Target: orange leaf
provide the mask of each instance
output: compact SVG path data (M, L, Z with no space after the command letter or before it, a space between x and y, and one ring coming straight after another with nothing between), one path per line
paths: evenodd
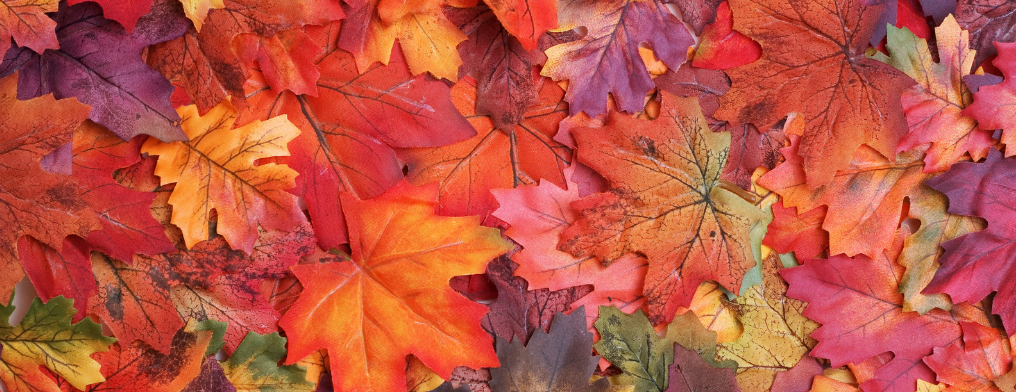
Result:
M172 223L181 228L188 248L209 237L208 221L214 208L218 215L217 232L223 236L232 248L250 253L257 238L259 224L267 230L289 230L305 219L296 202L296 197L285 191L294 187L297 173L287 166L273 163L254 164L259 159L289 155L286 144L299 135L299 131L284 115L264 121L256 121L236 129L232 128L238 112L227 100L200 117L196 107L192 105L176 109L183 119L181 126L191 141L166 143L150 137L142 147L142 152L160 156L154 173L161 178L161 184L177 183L169 201L173 208Z
M721 105L715 116L738 125L751 123L762 129L767 129L792 112L801 114L807 123L800 149L808 184L813 188L831 181L836 170L846 168L857 147L866 143L885 156L894 156L898 142L907 130L900 101L901 93L913 83L904 74L885 64L867 58L865 52L882 8L881 4L868 5L862 0L825 0L813 1L791 0L731 0L730 6L734 16L734 29L757 41L763 47L761 60L727 71L732 81L731 89L720 99Z
M729 148L730 133L713 133L706 122L695 98L679 98L664 92L662 112L658 119L651 121L639 120L613 111L607 118L608 133L602 128L580 128L572 131L578 144L578 159L603 175L610 183L610 189L573 203L582 216L563 233L560 248L579 257L596 256L609 264L629 253L638 253L649 257L649 266L644 289L651 317L659 322L669 321L680 306L688 306L701 282L713 280L728 288L739 289L744 273L756 264L751 248L750 231L761 228L764 215L759 208L743 198L745 193L731 191L736 187L720 179Z
M46 49L56 49L60 46L55 33L56 22L44 14L57 11L59 0L0 0L0 49L0 53L6 53L10 47L12 37L21 46L28 47L38 53L42 53Z
M406 355L413 354L442 378L448 379L456 366L483 367L498 366L491 338L479 325L487 307L468 300L450 289L448 283L452 276L481 273L489 260L511 249L512 245L500 237L498 230L479 227L479 217L440 217L436 215L437 187L416 188L401 182L374 200L362 201L348 194L341 194L342 206L348 223L352 257L351 262L299 265L292 268L304 287L303 294L278 323L290 338L287 363L292 363L322 348L329 350L333 382L338 391L405 391Z
M999 330L972 322L960 322L963 335L962 345L959 341L945 347L935 347L933 355L926 357L923 361L937 373L937 380L949 385L944 392L976 391L981 392L991 392L1002 391L992 381L1007 373L1011 368L1013 359L1008 341L1003 338Z

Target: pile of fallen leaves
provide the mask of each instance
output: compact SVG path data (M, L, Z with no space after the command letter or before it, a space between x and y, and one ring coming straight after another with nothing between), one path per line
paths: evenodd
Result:
M1014 391L1013 348L1016 325L1016 138L1016 3L1002 0L471 0L0 0L0 294L0 371L8 391L226 391L455 392ZM14 306L15 286L27 279L39 295L30 305Z

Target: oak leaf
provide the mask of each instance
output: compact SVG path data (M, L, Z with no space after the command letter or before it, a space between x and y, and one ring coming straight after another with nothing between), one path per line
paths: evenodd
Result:
M947 392L972 391L987 392L1002 391L993 381L1011 370L1013 358L1009 344L997 329L972 322L961 322L963 340L944 347L935 347L933 355L926 357L924 361L937 375L937 380L950 386L942 391Z
M899 96L912 82L902 73L885 64L865 57L868 42L882 8L881 4L868 5L862 0L839 1L763 0L734 0L729 2L734 16L734 29L761 44L762 59L727 71L733 86L720 100L720 109L715 113L718 119L730 121L734 126L751 123L762 129L767 129L792 112L800 114L806 123L800 151L808 185L813 188L828 183L837 170L845 169L858 146L867 144L885 156L893 156L899 140L907 131Z
M15 99L17 75L0 78L0 129L0 159L5 163L0 169L0 202L4 207L0 209L0 221L5 223L0 237L0 296L9 297L15 285L23 276L18 260L18 242L20 237L27 235L52 248L59 248L67 235L87 236L89 232L100 227L87 205L78 195L78 184L72 177L45 172L40 163L43 157L59 147L70 142L75 128L87 117L89 107L73 99L57 100L50 95L23 101Z
M725 287L739 289L743 274L756 264L751 248L750 235L753 229L762 229L763 212L744 198L744 192L719 180L729 149L729 134L712 133L702 116L695 98L680 98L664 93L662 113L655 121L638 120L616 112L608 115L607 124L614 131L605 135L601 128L581 128L573 130L578 146L578 159L603 175L610 182L611 190L582 199L572 204L580 213L580 218L563 233L560 248L578 257L594 256L609 264L629 253L640 253L650 260L644 291L650 316L657 321L668 321L679 307L688 305L700 284L708 280L716 281Z
M535 184L541 179L546 179L559 186L564 186L565 180L563 170L571 162L571 149L553 140L558 124L567 114L562 89L550 80L542 77L538 85L539 101L528 108L521 121L508 132L495 127L491 119L485 116L475 116L473 110L476 106L476 83L470 78L465 78L452 88L452 98L459 110L467 116L478 134L469 139L443 147L406 149L398 151L409 167L408 179L412 184L420 185L435 181L439 183L441 213L448 215L477 215L486 216L496 209L496 201L490 190L510 188L524 184Z
M501 366L491 369L490 387L497 391L587 391L605 392L609 390L610 382L602 378L590 384L590 380L599 358L591 355L593 335L586 329L584 308L580 308L568 315L558 313L553 316L553 323L549 332L537 331L525 346L522 340L516 339L510 342L499 337L497 341L497 353Z
M232 386L239 392L311 391L315 390L315 384L305 380L306 369L298 365L290 365L278 366L286 351L285 346L286 340L277 333L262 335L250 331L228 360L221 362L223 371Z
M930 176L923 172L922 154L913 151L901 153L892 161L871 148L863 146L858 149L849 165L836 172L826 184L815 187L807 179L806 161L800 155L803 139L790 135L792 145L781 150L787 160L759 179L759 184L779 194L785 207L797 207L799 212L828 206L821 228L829 232L829 253L833 255L843 253L850 255L864 254L873 257L890 247L903 211L904 199L916 192L922 182Z
M967 304L953 305L951 313L936 308L922 315L903 310L904 299L897 286L904 270L896 262L904 238L908 233L900 231L892 247L874 259L861 255L853 259L839 254L827 260L819 259L806 260L801 266L782 270L780 274L789 284L787 297L809 302L803 313L807 317L823 325L810 336L818 341L810 355L830 359L832 367L839 367L851 362L858 363L887 352L892 352L891 360L876 369L871 378L862 383L863 389L871 391L913 391L918 380L932 380L934 373L920 360L931 353L933 348L949 344L960 337L960 321L987 322L984 311Z
M36 52L41 53L47 49L59 49L59 44L55 35L56 23L46 15L46 13L57 12L59 0L2 0L0 11L0 53L6 53L10 47L12 37L19 46L27 47Z
M1009 176L1016 168L1016 161L1010 158L1002 158L1000 152L992 149L984 163L962 162L954 165L948 172L925 182L931 188L944 193L948 198L949 214L982 217L987 221L987 229L962 236L942 244L945 252L939 260L941 266L923 293L947 293L954 303L965 302L976 303L993 291L999 291L992 302L992 312L1000 316L1007 332L1016 331L1016 297L1012 296L1014 284L1012 241L1016 236L1011 226L1007 224L1013 215L1010 202L1012 195Z
M185 140L186 136L180 129L178 116L170 104L169 97L173 90L171 84L157 72L149 68L142 59L141 52L145 47L178 37L185 32L189 23L179 10L179 5L169 0L159 0L148 14L139 19L136 29L129 33L119 24L104 17L99 5L89 2L73 6L63 4L54 16L60 48L38 54L24 48L9 51L0 67L0 76L19 70L18 97L25 99L52 93L59 98L74 97L93 107L88 117L127 141L140 134L147 134L165 141Z
M265 120L284 113L302 132L291 144L288 165L300 173L294 193L304 197L320 247L329 249L346 242L346 227L338 195L340 191L348 192L364 199L378 196L402 178L402 167L392 147L432 147L450 144L475 135L475 131L456 109L450 98L448 85L421 76L411 76L398 49L387 66L375 65L360 74L357 70L352 55L337 48L339 23L321 27L307 27L307 34L325 51L315 60L321 73L318 84L318 97L296 95L289 92L273 92L256 72L247 85L248 106L240 113L239 125L256 119Z
M646 94L655 86L639 52L639 44L648 43L654 55L671 69L678 69L686 60L688 47L694 44L692 36L680 21L673 15L661 0L618 0L602 1L580 0L563 0L558 5L559 31L569 30L582 26L589 31L579 40L557 45L545 50L548 60L541 73L558 81L568 80L570 84L565 99L569 104L571 114L582 112L595 116L605 112L609 92L620 110L635 114L643 109Z
M892 55L875 54L874 58L893 66L914 79L917 83L902 94L902 103L910 131L901 139L897 150L903 152L924 144L932 143L925 156L925 173L943 171L969 153L975 161L983 158L994 143L989 132L978 128L977 121L961 113L973 100L962 78L970 73L975 52L969 49L968 32L960 29L954 18L949 16L935 30L939 62L935 62L927 40L918 38L909 29L889 27L887 47Z
M304 285L304 293L279 322L290 340L287 363L292 363L321 348L329 350L333 384L338 389L349 391L397 391L405 388L405 355L413 354L445 380L456 366L483 367L497 365L490 338L478 325L486 307L472 302L448 289L448 281L452 276L481 273L486 262L512 248L495 229L481 228L479 217L437 217L437 187L416 188L402 182L374 200L362 201L349 194L341 195L352 247L352 260L348 262L293 266L293 271ZM333 328L319 328L326 322Z
M116 339L103 336L100 325L88 319L71 325L71 318L75 312L71 300L61 297L57 297L44 304L37 297L33 300L23 319L16 325L11 325L8 321L15 310L15 305L0 306L0 378L11 392L59 391L58 384L39 368L43 367L79 389L84 389L86 385L104 381L103 376L100 372L100 364L90 357L94 353L106 351Z
M166 143L153 138L146 141L141 152L160 156L155 172L160 178L162 184L177 183L169 202L174 207L172 223L182 229L188 249L209 237L208 225L213 208L218 214L217 232L234 248L250 253L257 238L257 228L259 224L267 230L289 230L305 219L296 202L296 197L285 191L294 187L297 173L287 166L275 163L255 164L260 159L289 155L286 144L301 133L284 115L264 121L256 121L239 128L233 128L238 112L227 100L202 117L193 105L177 108L183 120L182 127L191 141Z
M998 56L992 63L1006 77L1000 84L981 86L973 96L973 102L964 110L964 114L971 116L977 120L980 128L986 130L1002 129L1001 142L1006 145L1005 153L1007 157L1016 155L1016 131L1013 126L1013 120L1016 116L1016 112L1012 108L1013 103L1016 99L1012 91L1016 88L1016 43L996 43L995 45L998 49Z

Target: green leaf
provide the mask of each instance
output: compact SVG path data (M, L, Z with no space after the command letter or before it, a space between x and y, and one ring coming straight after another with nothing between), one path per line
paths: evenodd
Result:
M674 342L659 337L656 333L644 312L640 309L633 315L625 314L614 307L600 306L599 316L594 325L601 335L601 340L594 345L599 354L624 372L616 378L620 383L634 385L636 391L665 391L668 385L669 364L673 363L674 349Z
M43 304L39 298L35 298L22 321L13 327L8 321L15 308L13 305L0 307L0 377L11 392L49 390L56 391L60 389L48 376L39 370L40 365L64 379L77 389L83 390L87 385L103 381L99 363L89 357L96 352L104 352L116 339L102 335L101 326L87 318L75 324L70 323L75 312L72 300L59 296Z
M225 343L224 338L228 327L228 323L211 319L198 322L195 332L202 331L212 331L213 335L204 355L207 356L215 354L224 347Z
M313 391L316 386L305 379L306 371L304 367L297 365L278 366L279 361L286 355L286 340L277 333L262 335L250 331L228 360L220 363L226 376L238 392L253 391L267 392L278 391Z

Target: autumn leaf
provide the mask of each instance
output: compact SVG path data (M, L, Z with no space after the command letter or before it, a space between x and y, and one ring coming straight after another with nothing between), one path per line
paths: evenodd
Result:
M220 9L225 7L224 0L180 0L183 5L183 8L186 15L192 22L196 31L200 32L202 26L210 10L215 9Z
M743 295L736 298L734 307L743 327L743 332L737 340L727 343L720 343L717 352L717 358L737 361L737 383L745 389L763 391L769 391L777 374L790 369L809 352L816 342L809 336L819 325L801 314L805 306L803 302L785 297L787 285L779 275L779 271L782 267L779 257L774 251L762 263L763 284L750 287Z
M586 316L584 308L580 308L568 315L558 313L553 316L553 322L548 333L541 331L536 332L526 345L520 339L515 339L510 342L499 337L497 341L497 355L502 367L491 369L491 388L497 391L591 391L604 392L609 390L610 383L605 379L598 380L590 385L590 380L599 358L591 355L593 345L592 340L592 333L587 330L585 323Z
M894 157L898 142L907 129L900 102L900 95L912 82L900 72L887 65L864 57L868 42L882 8L880 4L867 5L863 1L734 0L729 2L734 16L734 28L760 44L762 48L762 59L727 71L733 86L720 100L721 105L715 116L735 126L750 123L762 129L769 128L792 112L800 114L806 123L800 151L808 185L812 188L828 183L837 171L847 167L856 149L864 143L885 156Z
M598 315L598 309L602 306L609 306L614 307L623 312L630 314L642 308L647 302L647 297L643 294L646 274L649 269L649 263L645 258L631 255L618 260L600 271L591 282L594 290L571 304L572 310L584 305L587 310L587 323L591 330Z
M142 152L160 156L155 172L161 179L161 184L177 183L169 202L174 207L172 223L181 228L188 248L209 237L208 224L213 208L218 216L217 233L224 237L231 247L250 253L256 240L258 224L269 230L290 230L305 218L297 206L295 196L285 191L294 187L296 172L284 165L269 163L255 165L255 160L288 155L287 143L299 135L299 131L285 116L275 117L266 121L256 121L239 128L232 129L238 112L227 100L203 116L199 116L194 105L179 108L183 128L191 141L166 143L150 138L142 147Z
M175 250L175 246L166 236L164 226L153 217L150 209L156 197L155 193L135 191L118 184L112 176L120 169L136 164L141 161L140 150L144 138L135 138L127 143L114 134L90 121L86 121L75 132L73 150L73 175L78 179L80 196L96 211L102 229L89 233L87 240L95 249L123 261L130 261L134 252L150 256Z
M167 0L159 0L148 14L139 20L136 29L129 33L117 23L103 17L103 13L97 4L89 2L74 6L62 5L54 17L57 24L57 37L60 43L59 50L51 50L38 54L22 48L9 52L0 68L0 74L5 75L19 69L18 97L25 99L52 93L57 97L74 97L92 106L89 118L126 140L141 134L147 134L165 141L185 140L186 136L180 129L178 116L168 101L173 87L157 72L147 67L140 57L142 49L150 45L176 38L185 32L188 22L179 11L179 5Z
M462 61L456 49L457 45L468 38L443 14L440 0L423 0L407 2L388 0L350 0L344 2L343 9L346 13L338 43L339 47L353 54L356 60L357 69L365 71L376 62L387 65L392 54L395 41L399 41L402 52L413 75L429 72L436 77L455 81Z
M674 349L674 342L659 337L646 316L641 310L631 315L624 314L616 308L603 306L599 310L599 317L595 324L601 338L594 346L597 352L624 372L617 377L620 384L635 385L637 391L665 391L668 385L669 365L673 363Z
M72 320L81 321L87 311L89 298L97 293L96 281L93 276L89 252L90 246L79 237L71 236L65 238L59 250L50 247L29 236L22 236L17 245L22 267L42 301L47 301L58 296L63 296L72 300L77 310Z
M476 107L476 86L473 80L465 78L452 88L452 98L459 110L469 117L478 134L470 139L442 147L406 149L398 151L409 167L408 180L415 185L421 185L435 181L439 183L441 213L448 215L488 215L496 209L496 201L490 190L511 188L524 184L535 184L542 178L560 186L564 186L565 180L563 170L571 162L571 150L553 139L559 122L567 116L561 88L544 77L538 82L539 102L529 107L520 123L507 132L496 128L489 117L474 115L472 108Z
M492 11L484 6L461 9L455 8L446 9L446 14L469 38L458 46L458 51L464 62L459 73L469 75L476 81L476 96L475 110L476 114L489 116L497 128L510 133L525 117L525 113L538 99L537 83L539 79L534 77L534 66L545 61L546 57L541 50L529 48L502 26Z
M948 212L952 214L981 217L987 220L987 229L962 236L942 244L945 252L939 260L941 266L923 293L947 293L954 303L965 302L977 303L992 291L999 291L992 302L992 312L999 315L1007 331L1016 331L1016 299L1010 295L1014 282L1012 264L1011 238L1016 237L1008 222L1013 213L1007 202L1011 197L1009 174L1016 170L1016 163L1012 159L1002 158L1000 152L992 149L984 163L961 162L955 165L948 172L925 182L931 188L944 193L949 199Z
M772 210L774 217L763 240L763 244L771 247L779 253L785 253L794 252L797 258L803 260L817 257L828 247L829 239L829 234L821 227L825 219L827 207L821 206L800 214L798 209L794 207L784 207L782 201L774 204Z
M446 286L451 276L480 273L487 261L512 248L495 229L480 228L478 217L437 217L437 187L415 188L401 182L384 194L369 201L360 201L348 193L341 196L349 228L352 257L350 262L294 266L293 270L304 286L304 293L279 322L290 340L286 363L292 363L321 348L329 349L333 385L343 390L395 391L405 387L405 355L412 354L446 380L455 366L483 367L497 365L489 337L478 324L486 308L454 293ZM328 323L334 328L320 328L321 323Z
M483 319L480 325L494 337L501 337L510 341L517 341L521 344L525 344L537 330L548 331L556 313L567 310L577 300L587 295L592 289L588 286L569 287L554 291L546 289L530 290L526 280L512 275L517 265L506 257L501 257L488 264L486 275L497 289L497 299L488 306L490 310Z
M691 65L695 67L709 69L727 69L748 64L758 59L761 55L760 45L737 31L733 31L733 18L728 2L721 2L716 9L716 22L706 26L701 35L701 41L695 51Z
M970 47L978 52L974 60L974 66L979 66L986 60L997 54L1001 56L1000 51L996 51L997 43L1009 43L1016 39L1016 32L1011 27L1016 20L1016 4L1003 0L958 0L955 11L957 21L962 28L971 32Z
M1012 104L1016 99L1012 92L1016 83L1016 61L1016 43L996 43L995 45L998 49L998 56L992 63L1006 76L1001 84L983 86L974 94L972 103L964 110L964 114L968 115L976 119L980 128L986 130L1002 129L1001 142L1006 145L1006 157L1016 155L1016 133L1013 129L1012 123L1016 113L1012 108Z
M680 11L683 21L692 26L696 35L700 35L707 24L713 23L716 16L718 6L724 0L690 0L671 3L675 4Z
M373 66L362 74L358 73L352 56L336 47L340 27L336 23L328 26L307 28L308 35L325 50L315 61L322 74L317 84L319 93L317 97L295 95L289 92L273 92L255 72L248 84L248 107L241 112L240 125L255 120L266 120L284 113L302 132L290 145L289 166L300 173L294 193L305 199L320 247L329 249L346 242L346 227L338 196L339 191L349 192L364 199L378 196L402 178L402 167L392 147L431 147L449 144L475 135L475 131L456 109L450 98L448 85L424 77L411 75L397 50L388 66Z
M94 2L99 4L102 8L103 13L107 19L115 20L126 29L128 33L133 31L137 23L139 18L148 13L155 0L133 0L125 2L114 0L68 0L67 3L72 6L85 2Z
M962 344L958 341L946 347L935 347L933 355L926 357L923 361L936 372L938 381L943 382L949 385L943 392L974 391L1002 391L992 381L1008 372L1012 366L1013 359L1010 346L997 329L971 322L960 322L963 336Z
M939 267L939 261L942 254L941 245L945 242L967 234L985 229L985 223L981 219L947 213L948 200L945 195L922 184L910 197L909 217L921 221L920 228L910 237L906 239L898 261L906 270L900 283L900 290L905 296L904 310L925 313L934 308L938 308L949 311L951 307L951 300L945 294L922 294L921 292L931 281Z
M696 351L674 344L674 364L670 367L668 392L697 392L720 391L739 392L738 380L734 376L733 369L711 367Z
M728 160L720 178L731 182L744 189L752 189L752 177L757 169L761 167L771 170L777 166L781 159L780 149L790 142L783 131L783 127L778 125L763 132L750 124L736 127L727 127L731 135L731 146ZM718 128L714 124L714 130Z
M234 42L234 50L243 61L248 63L255 62L272 91L280 91L289 90L296 94L305 94L316 97L318 93L316 82L321 75L314 61L323 50L301 29L292 29L279 32L274 36L268 38L252 34L243 34L235 39L241 43Z
M0 10L0 53L6 53L10 47L12 37L19 46L27 47L40 54L47 49L59 49L59 44L55 35L56 23L44 14L57 11L59 0L4 0L0 2L3 6Z
M18 260L18 239L27 235L52 248L60 248L66 235L87 236L90 231L99 228L99 224L85 202L77 195L78 183L69 176L51 174L43 170L40 161L47 154L72 140L72 132L87 116L88 107L73 99L57 100L50 95L24 101L16 100L16 76L0 77L0 124L0 159L5 163L0 169L0 201L4 206L0 211L0 219L5 226L0 235L0 296L9 297L15 285L23 276Z
M821 227L829 233L829 253L833 255L843 253L850 255L865 254L872 258L891 246L903 209L904 198L916 192L922 181L929 177L923 170L922 155L918 152L902 152L891 161L870 147L862 147L858 149L849 165L836 173L825 185L814 187L807 180L806 162L800 154L803 139L791 135L791 146L782 149L786 161L760 179L759 184L779 194L785 207L796 207L798 212L809 211L824 206L828 207Z
M100 325L87 319L71 325L71 318L76 312L72 305L72 301L62 297L57 297L44 304L37 298L33 300L23 319L14 326L8 321L15 310L14 305L0 307L0 372L0 379L11 392L59 391L59 386L39 367L44 367L51 373L60 377L78 389L84 389L86 385L104 381L103 376L100 372L100 364L90 357L94 353L106 351L116 339L103 336Z
M221 320L228 323L224 338L227 352L233 352L242 341L248 331L264 334L278 331L279 314L259 292L250 292L248 288L234 282L220 278L212 288L204 289L181 285L173 287L170 292L176 311L182 319L211 320Z
M206 349L216 344L214 328L218 329L219 325L190 320L186 325L175 332L172 338L171 350L166 354L139 341L129 344L122 341L112 346L110 351L97 355L98 362L102 364L103 375L107 378L104 382L80 389L85 392L116 391L133 391L174 392L182 389L200 373L202 364L207 356Z
M612 96L620 110L631 113L640 112L644 106L645 96L655 86L639 53L638 46L644 42L649 44L655 56L672 69L677 69L686 61L688 47L694 43L690 34L680 21L658 0L613 0L609 1L565 0L558 5L559 32L581 26L589 30L581 39L557 45L545 50L548 60L541 73L558 81L566 80L570 82L565 98L573 115L582 112L595 116L605 112L608 92Z
M305 380L306 369L297 365L278 366L278 362L282 360L286 351L285 346L286 340L277 333L262 335L250 331L229 359L221 363L223 370L232 386L239 392L314 391L315 385Z
M487 4L508 33L517 38L525 50L531 50L537 48L538 40L542 34L558 26L558 5L556 0L539 0L535 1L521 0L508 1L488 0Z
M763 212L733 191L719 179L729 148L729 135L710 131L694 98L677 98L665 93L662 113L656 121L638 120L615 112L608 116L607 125L616 131L606 134L599 128L581 128L573 130L578 146L578 158L608 179L612 188L608 192L595 194L572 204L580 213L580 218L563 233L560 248L578 257L596 256L608 264L631 252L646 255L650 262L645 288L648 310L653 320L666 321L682 306L688 305L701 282L713 280L728 288L740 288L743 273L756 264L750 248L750 232L753 227L762 225Z
M219 362L213 357L208 357L202 365L201 370L197 377L193 378L189 384L180 392L236 392L236 388L232 385L226 377Z
M197 106L200 113L204 114L230 96L237 107L242 107L245 99L244 84L251 72L233 49L233 39L239 34L254 34L272 43L277 32L309 25L325 24L343 18L343 13L337 1L329 0L220 0L223 6L211 9L197 31L198 24L181 37L149 48L148 64L176 85L180 86ZM185 11L190 7L186 5L196 0L186 0ZM276 45L270 50L284 50Z
M897 151L906 151L925 144L932 143L925 156L925 172L942 172L968 154L975 160L982 160L993 143L990 133L978 128L976 120L963 114L963 109L972 103L972 98L962 79L972 69L974 52L968 48L968 32L961 29L950 15L935 31L939 63L934 61L927 40L917 38L910 30L889 27L887 47L892 55L875 54L874 58L893 66L918 82L903 93L902 103L910 131L901 141Z
M959 321L975 321L986 322L983 310L964 304L955 305L950 313L936 308L922 315L903 310L904 299L897 286L904 270L896 262L905 232L900 232L892 248L882 253L875 260L863 255L851 258L841 255L834 256L827 260L817 259L807 260L800 266L783 270L779 273L789 284L787 297L809 302L802 314L823 325L810 336L819 342L811 352L812 356L830 359L832 367L839 367L851 362L858 363L886 352L892 352L894 357L875 371L872 378L861 385L865 390L884 391L913 391L918 380L932 380L934 373L919 361L932 352L932 348L949 344L960 337Z
M99 317L119 339L124 346L130 346L135 340L140 340L161 353L169 353L178 330L185 326L184 321L175 311L169 291L170 283L162 271L149 260L140 257L130 265L97 252L92 254L91 265L99 291L89 301L88 306L89 312Z

